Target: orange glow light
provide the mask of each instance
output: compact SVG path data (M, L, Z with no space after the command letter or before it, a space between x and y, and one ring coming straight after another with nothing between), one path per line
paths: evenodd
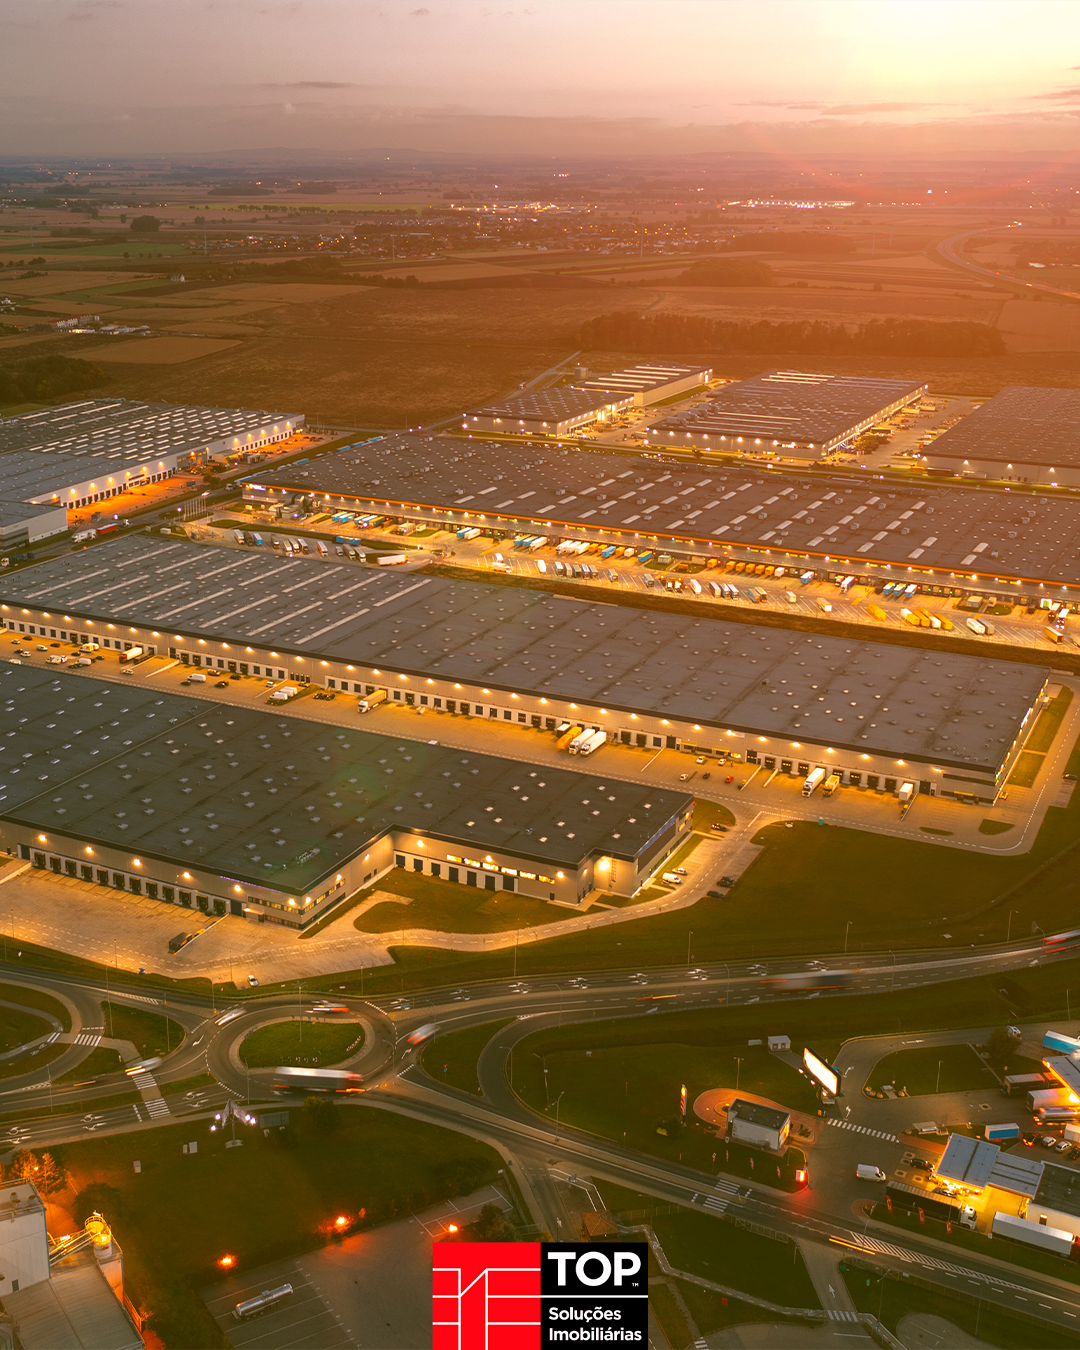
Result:
M236 1258L232 1255L226 1254L219 1258L217 1263L220 1268L229 1269L235 1265Z

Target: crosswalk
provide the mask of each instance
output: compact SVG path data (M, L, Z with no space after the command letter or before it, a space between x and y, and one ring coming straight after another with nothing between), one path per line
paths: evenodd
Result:
M959 1276L971 1278L977 1274L990 1285L1017 1290L1024 1290L1025 1286L1013 1283L1000 1277L986 1275L912 1249L897 1246L865 1233L849 1233L853 1243L878 1254L891 1256L905 1262Z
M101 1043L103 1027L98 1029L89 1029L82 1032L77 1035L72 1043L77 1046L97 1047Z
M140 1092L144 1092L155 1089L157 1085L153 1077L149 1072L144 1071L131 1075L131 1080L139 1090Z
M838 1128L843 1128L896 1143L900 1142L899 1138L893 1134L854 1124L846 1120L827 1118L826 1123Z
M858 1313L853 1311L837 1309L828 1309L826 1314L830 1320L844 1322L858 1322L860 1319Z
M703 1203L705 1208L720 1214L724 1213L731 1201L739 1195L739 1189L737 1185L727 1180L719 1180L714 1189L714 1193L706 1197Z
M148 1113L151 1118L160 1118L171 1114L169 1107L162 1097L145 1099L144 1104Z

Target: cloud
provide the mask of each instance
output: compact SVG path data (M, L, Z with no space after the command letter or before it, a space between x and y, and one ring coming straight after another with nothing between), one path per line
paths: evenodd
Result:
M1044 101L1073 102L1080 100L1080 87L1073 87L1042 94L1029 96L1029 100Z
M874 113L921 111L952 105L932 102L906 102L902 101L835 105L830 105L820 102L800 102L759 100L734 105L748 107L769 107L786 109L792 111L815 111L827 116L852 115Z
M427 17L430 13L429 9L425 8L419 8L410 12L412 17Z

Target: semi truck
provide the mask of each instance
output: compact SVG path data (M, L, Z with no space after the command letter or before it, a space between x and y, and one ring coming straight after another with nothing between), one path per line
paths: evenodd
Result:
M584 746L592 739L595 729L589 728L581 731L569 744L569 754L580 754Z
M600 748L607 740L607 733L602 730L594 730L579 748L578 753L586 756L590 755L596 750Z
M1030 1110L1035 1111L1052 1110L1075 1105L1075 1097L1071 1090L1062 1086L1057 1087L1037 1089L1028 1093L1027 1102Z
M976 1212L973 1207L946 1196L938 1195L900 1182L890 1181L886 1187L887 1202L891 1202L892 1207L910 1213L922 1209L925 1215L949 1222L957 1223L966 1228L974 1230L976 1226Z
M1070 1232L999 1211L995 1213L992 1225L992 1236L1003 1237L1065 1257L1071 1256L1075 1238Z
M1019 1093L1026 1093L1044 1088L1053 1081L1049 1075L1044 1073L1029 1073L1025 1074L1005 1075L1001 1090L1002 1095L1009 1096Z
M823 794L826 796L832 796L842 781L839 773L835 772L828 776L823 786Z
M380 566L387 566L403 564L408 560L406 554L384 554L377 557L377 564Z
M363 713L369 712L387 700L388 694L386 689L377 689L372 693L361 697L358 702L358 712Z
M810 797L826 778L826 769L822 767L818 767L811 772L804 781L801 794L805 797Z
M916 794L915 784L912 782L904 782L899 789L898 796L901 805L909 805Z
M561 730L556 745L556 750L567 750L583 730L580 725L568 725Z

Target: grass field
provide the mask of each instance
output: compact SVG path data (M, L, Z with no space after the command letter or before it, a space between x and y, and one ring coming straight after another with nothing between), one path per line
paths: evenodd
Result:
M105 1018L106 1036L111 1039L126 1040L133 1043L142 1058L167 1054L179 1047L185 1038L184 1028L177 1022L162 1015L134 1008L126 1004L102 1001L102 1008Z
M316 1066L337 1064L346 1057L350 1046L354 1046L352 1054L359 1050L363 1040L363 1031L357 1023L322 1023L295 1020L278 1022L262 1027L248 1035L241 1044L239 1051L242 1062L249 1067L261 1067L291 1064Z
M819 1106L806 1078L761 1047L748 1045L740 1034L742 1018L726 1022L707 1012L695 1015L708 1020L713 1034L702 1037L676 1014L578 1025L538 1033L515 1047L514 1089L524 1102L551 1122L556 1120L555 1103L559 1098L558 1121L670 1161L682 1161L711 1172L718 1169L713 1159L722 1146L693 1113L693 1102L701 1092L718 1087L735 1087L815 1115ZM680 1086L687 1086L688 1106L685 1127L678 1122Z
M159 1085L162 1095L183 1094L212 1086L218 1081L208 1071L196 1075L166 1083L162 1081Z
M38 1119L50 1115L82 1114L105 1111L117 1107L131 1104L141 1100L140 1094L135 1089L106 1096L73 1101L59 1093L55 1095L53 1112L49 1112L47 1107L38 1107L17 1111L0 1113L0 1119L6 1124L28 1119Z
M996 1090L1000 1084L994 1075L968 1044L908 1048L889 1055L875 1064L866 1084L879 1092L883 1084L888 1084L910 1096L984 1089Z
M439 1081L476 1095L481 1095L477 1070L478 1059L486 1044L504 1027L516 1019L507 1018L435 1036L424 1048L421 1058L421 1064L425 1072Z
M428 929L441 932L481 933L507 932L565 920L575 912L525 896L505 891L490 892L485 889L446 882L398 868L384 876L360 898L365 899L378 890L402 896L401 902L386 901L376 905L352 921L357 930L372 933L390 933L407 929Z
M44 1044L28 1054L19 1056L9 1060L0 1061L0 1079L16 1077L29 1073L40 1074L44 1082L45 1066L58 1058L70 1048L65 1044L53 1043L55 1044Z
M116 1050L97 1045L79 1064L54 1079L55 1083L72 1082L83 1082L123 1070L124 1062Z
M653 1229L672 1268L790 1307L818 1308L820 1303L797 1247L742 1230L704 1213L682 1209L673 1214L661 1212L671 1207L658 1205L653 1197L600 1181L595 1182L608 1209L623 1215L628 1223L648 1223ZM695 1342L682 1309L687 1309L699 1334L708 1336L722 1329L754 1322L808 1326L799 1319L787 1319L732 1297L726 1297L689 1281L670 1277L667 1281L650 1251L650 1310L658 1320L672 1350L684 1350Z
M1051 747L1072 700L1072 690L1066 687L1061 689L1039 715L1025 743L1025 750L1036 753L1045 754Z
M0 1052L7 1051L26 1044L51 1032L53 1028L51 1024L43 1018L21 1008L0 1007Z
M0 983L0 1001L17 1004L24 1008L37 1010L57 1019L64 1031L71 1031L71 1017L66 1006L57 999L45 992L11 983ZM0 1009L0 1024L2 1026L5 1010Z
M99 1208L114 1229L125 1253L125 1280L132 1301L155 1310L154 1328L168 1346L216 1347L224 1343L193 1290L219 1276L215 1262L227 1252L241 1275L261 1264L322 1245L336 1216L347 1215L354 1224L383 1220L493 1181L501 1161L491 1148L462 1136L395 1115L353 1107L338 1110L328 1130L297 1107L286 1131L243 1130L243 1148L226 1150L224 1136L201 1133L197 1156L183 1155L181 1147L193 1137L190 1124L65 1145L61 1157L78 1192L77 1215ZM133 1159L141 1160L141 1174L132 1172Z

